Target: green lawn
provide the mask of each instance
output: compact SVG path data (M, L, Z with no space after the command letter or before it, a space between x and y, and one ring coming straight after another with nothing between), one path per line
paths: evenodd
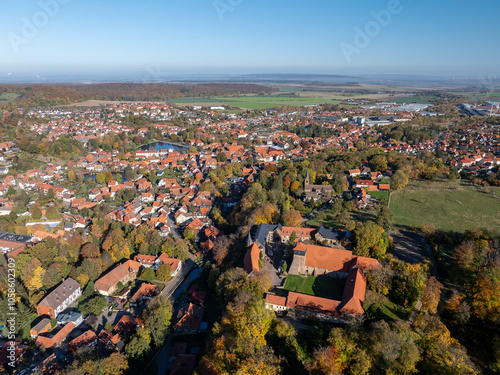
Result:
M296 275L288 275L284 288L284 289L295 292L336 300L341 300L343 291L345 286L345 279L339 279L324 277L314 277L312 276L304 277Z
M387 205L390 191L371 191L373 192L368 192L368 193L371 197L376 199L384 205Z
M500 188L489 187L485 189L476 187L460 181L442 181L438 182L414 182L408 185L404 190L393 192L391 196L390 207L394 215L394 224L401 228L419 228L426 223L432 223L439 229L450 231L463 232L468 229L478 229L485 228L496 234L500 234Z

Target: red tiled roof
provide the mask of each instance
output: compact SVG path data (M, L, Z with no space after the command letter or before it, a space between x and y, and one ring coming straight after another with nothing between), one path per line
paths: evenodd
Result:
M258 246L254 243L253 243L251 247L247 250L244 260L244 267L245 271L249 274L253 272L258 273L260 272L259 263L260 250Z

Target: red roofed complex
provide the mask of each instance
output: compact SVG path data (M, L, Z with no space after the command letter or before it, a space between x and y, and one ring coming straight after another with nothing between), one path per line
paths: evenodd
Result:
M363 272L364 269L377 269L381 267L377 259L355 256L348 250L298 243L294 250L294 258L289 274L314 275L323 275L338 278L347 278L341 301L292 292L288 292L288 297L284 297L268 294L266 298L266 306L275 311L290 311L300 318L311 317L336 322L343 322L345 317L349 315L360 315L364 313L363 304L366 287L366 278Z

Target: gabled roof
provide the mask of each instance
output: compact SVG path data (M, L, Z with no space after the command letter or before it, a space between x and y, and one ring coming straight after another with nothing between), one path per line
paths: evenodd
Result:
M250 274L253 273L259 273L260 271L259 262L260 250L258 246L254 243L253 243L251 247L247 250L244 260L244 268L246 272Z
M35 344L41 346L47 349L58 346L69 334L75 328L75 324L73 322L69 322L59 331L51 338L42 336L38 336Z
M66 300L73 293L80 288L80 284L72 278L69 278L64 281L56 288L43 299L38 305L41 306L51 307L54 310Z
M95 282L95 290L108 291L111 287L115 285L129 273L138 269L141 265L140 263L133 260L127 260L126 262L119 265L100 278Z
M289 292L287 300L287 307L292 308L328 315L338 315L336 310L340 303L340 301L333 300L309 295L298 293L293 292Z
M309 267L331 270L337 272L348 272L347 263L353 258L352 251L342 249L325 247L323 246L309 245L305 245L306 254L305 265Z
M364 311L362 306L364 299L366 288L366 279L363 273L360 268L356 268L351 271L347 277L342 299L342 303L340 304L339 309L342 312L353 314L362 314Z

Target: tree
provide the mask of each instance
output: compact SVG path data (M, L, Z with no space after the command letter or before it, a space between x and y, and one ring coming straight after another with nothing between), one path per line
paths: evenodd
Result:
M330 345L326 347L318 348L314 351L312 359L306 366L309 374L314 375L334 375L342 373L338 366L338 359L337 350L334 346Z
M132 337L132 338L125 348L125 352L128 357L135 359L142 357L144 353L146 353L150 348L150 343L144 338L137 334Z
M421 311L426 312L430 314L436 314L439 301L440 301L442 287L444 286L433 276L427 280L426 285L421 297L422 305Z
M392 212L389 207L385 206L381 206L379 213L377 217L377 224L382 227L387 231L391 229L392 223L394 216Z
M157 275L158 280L163 281L169 281L172 277L172 269L170 265L166 263L159 266L156 272L156 277Z
M46 196L47 200L52 201L55 197L55 192L53 188L50 188L48 191Z
M391 188L392 188L396 190L403 189L408 183L408 178L405 173L401 170L397 170L394 175L390 178Z
M146 281L146 282L150 282L154 280L155 278L155 273L153 269L147 267L142 270L140 275L140 279Z
M156 347L162 344L167 334L173 310L172 305L169 300L162 296L158 296L148 302L147 308L143 311L142 320L144 322L145 326L150 332Z
M221 235L215 240L214 247L212 250L215 262L219 268L224 262L229 252L229 248L231 244L229 239L226 235Z
M382 172L387 170L388 166L387 165L387 160L385 156L383 155L375 155L370 161L370 166L373 171L378 171Z
M34 204L32 207L32 213L31 215L34 220L39 220L41 218L42 214L42 212L40 208L37 204Z
M43 287L43 281L42 281L46 271L40 266L36 266L32 272L31 276L26 280L25 284L28 290L32 291L37 290Z
M94 243L90 242L84 244L81 248L81 254L83 258L99 258L101 255L99 249Z
M208 181L204 181L200 186L199 191L204 192L212 192L214 190L214 186L212 182Z
M447 300L445 304L445 308L454 320L460 324L466 324L470 318L471 313L470 308L463 296L461 296L457 290L453 288L451 297Z
M283 219L286 226L297 227L302 223L302 218L301 213L295 210L289 210L289 211L283 214Z
M227 157L224 152L221 152L216 156L217 162L226 162L228 158Z
M196 233L194 229L187 227L188 228L184 229L183 234L184 237L187 241L194 242L194 241L196 237Z
M105 174L105 180L106 184L113 180L113 176L111 172L112 171L106 171Z
M99 172L96 177L96 182L100 184L104 184L106 181L106 174L103 172Z
M419 263L413 265L400 261L393 261L392 264L395 274L392 285L392 294L396 302L406 307L410 306L418 300L425 286L425 282L427 278L427 267L423 266Z
M379 259L383 257L388 247L388 241L383 237L384 229L370 220L363 225L355 229L355 242L356 244L353 252L355 255L367 257L372 256Z
M52 205L48 207L46 211L46 218L50 220L55 220L59 218L59 213L55 205Z
M72 170L71 169L68 173L68 178L71 182L72 181L76 179L76 175L74 171Z
M101 314L107 304L105 297L100 295L97 295L84 302L79 305L80 310L83 315L86 315L93 314L97 316Z
M485 276L478 279L474 287L474 291L472 305L474 314L480 319L487 320L494 322L500 319L500 280L494 282Z
M300 182L299 181L295 181L291 184L290 189L292 192L296 192L301 186Z

